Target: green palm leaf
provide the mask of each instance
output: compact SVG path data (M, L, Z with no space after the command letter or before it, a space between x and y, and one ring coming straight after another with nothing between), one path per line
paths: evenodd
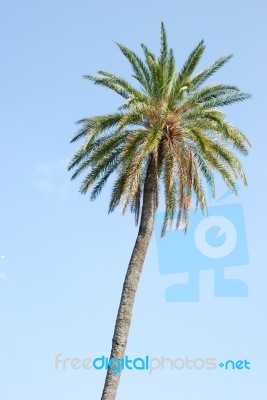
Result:
M122 44L117 45L132 67L134 77L140 85L137 89L125 79L110 72L99 71L98 76L85 75L85 78L96 84L108 88L121 96L122 103L118 111L112 114L89 117L78 122L82 126L73 137L72 143L84 138L84 144L74 155L68 168L75 170L72 176L73 180L88 170L81 186L81 192L85 193L93 186L91 200L96 198L112 175L117 175L113 188L109 209L111 212L120 204L124 213L128 208L134 213L138 222L145 181L148 170L149 160L153 160L154 172L153 179L156 205L158 199L158 189L162 181L164 189L165 207L166 212L163 228L163 234L177 211L177 226L181 223L187 228L189 211L193 194L196 198L196 202L205 213L207 206L203 181L207 184L213 196L215 195L214 174L218 174L236 194L238 178L247 184L246 177L237 154L247 155L251 144L242 132L227 121L220 109L225 106L248 99L250 95L241 91L235 85L217 84L202 87L203 83L231 59L231 55L219 58L210 66L199 72L195 72L205 49L204 41L200 42L190 54L180 71L176 72L173 50L169 48L165 26L161 23L160 52L158 58L146 45L142 44L144 59Z

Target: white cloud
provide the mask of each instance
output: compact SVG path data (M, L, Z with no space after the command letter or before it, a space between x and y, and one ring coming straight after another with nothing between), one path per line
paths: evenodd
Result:
M33 173L35 181L35 185L39 191L47 195L54 195L63 198L67 197L67 193L70 182L70 176L68 176L67 168L69 161L68 159L64 159L55 162L51 161L44 162L37 167Z
M2 272L0 272L0 280L6 280L7 278L6 274Z

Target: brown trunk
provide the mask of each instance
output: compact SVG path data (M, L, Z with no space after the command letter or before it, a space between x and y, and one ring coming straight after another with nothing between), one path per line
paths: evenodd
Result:
M126 275L124 282L113 338L112 343L112 348L110 358L116 358L121 359L124 357L128 338L134 301L138 285L148 247L153 230L153 225L155 209L155 178L154 162L150 160L145 181L142 211L138 235L133 250ZM115 400L121 373L114 375L112 369L108 369L101 400Z

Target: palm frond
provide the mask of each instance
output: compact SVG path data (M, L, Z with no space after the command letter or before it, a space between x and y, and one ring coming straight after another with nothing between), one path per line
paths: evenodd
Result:
M72 180L86 173L79 190L84 194L91 190L90 200L96 199L111 176L115 176L109 206L110 213L119 205L123 213L128 209L135 214L135 222L138 223L143 205L145 182L149 182L150 188L153 192L154 205L153 212L158 208L160 186L164 189L165 215L162 228L162 236L176 221L176 229L182 224L185 231L188 229L191 204L193 199L205 215L208 210L206 191L210 191L215 197L215 177L219 176L232 191L237 195L239 179L247 186L245 173L237 155L247 156L251 146L246 136L239 129L228 122L221 108L250 98L249 94L243 92L236 86L219 83L203 86L206 81L231 59L231 55L224 56L216 60L213 64L199 72L195 72L205 49L204 41L200 42L189 55L180 71L176 72L176 62L173 51L169 46L165 26L161 23L159 56L155 55L145 44L141 44L144 55L140 56L122 44L116 43L122 53L130 64L133 72L132 76L138 83L138 88L122 77L106 71L99 71L98 76L86 75L85 78L100 86L110 89L122 97L122 103L115 113L89 117L78 121L79 128L70 143L83 140L83 144L74 154L68 168L72 171Z

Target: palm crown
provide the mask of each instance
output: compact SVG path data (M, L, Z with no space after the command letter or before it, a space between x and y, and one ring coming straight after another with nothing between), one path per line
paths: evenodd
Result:
M207 209L205 190L206 183L215 196L214 173L219 174L230 189L237 194L236 182L240 177L246 186L246 177L236 153L247 154L250 144L242 132L227 121L219 108L247 99L249 95L240 91L236 86L217 84L201 87L204 82L230 59L231 55L220 58L207 68L198 73L194 73L205 48L204 41L200 42L190 55L180 71L176 72L173 50L168 47L166 32L162 22L160 54L158 58L143 44L144 60L131 50L120 44L118 46L133 68L133 77L138 83L138 90L124 79L109 72L99 71L99 76L84 76L96 84L112 89L124 99L122 106L113 114L95 116L80 120L81 128L73 138L72 142L84 138L85 142L72 158L69 169L75 169L72 179L89 169L81 185L81 192L86 193L92 186L91 199L95 199L112 173L116 171L117 177L113 187L109 208L110 213L121 203L123 212L128 208L134 213L138 224L143 192L149 162L153 161L153 189L155 196L155 207L157 207L160 187L164 187L165 201L165 218L162 230L163 235L169 223L176 219L176 228L181 222L187 230L192 197L196 198L196 206L200 206L204 213Z

